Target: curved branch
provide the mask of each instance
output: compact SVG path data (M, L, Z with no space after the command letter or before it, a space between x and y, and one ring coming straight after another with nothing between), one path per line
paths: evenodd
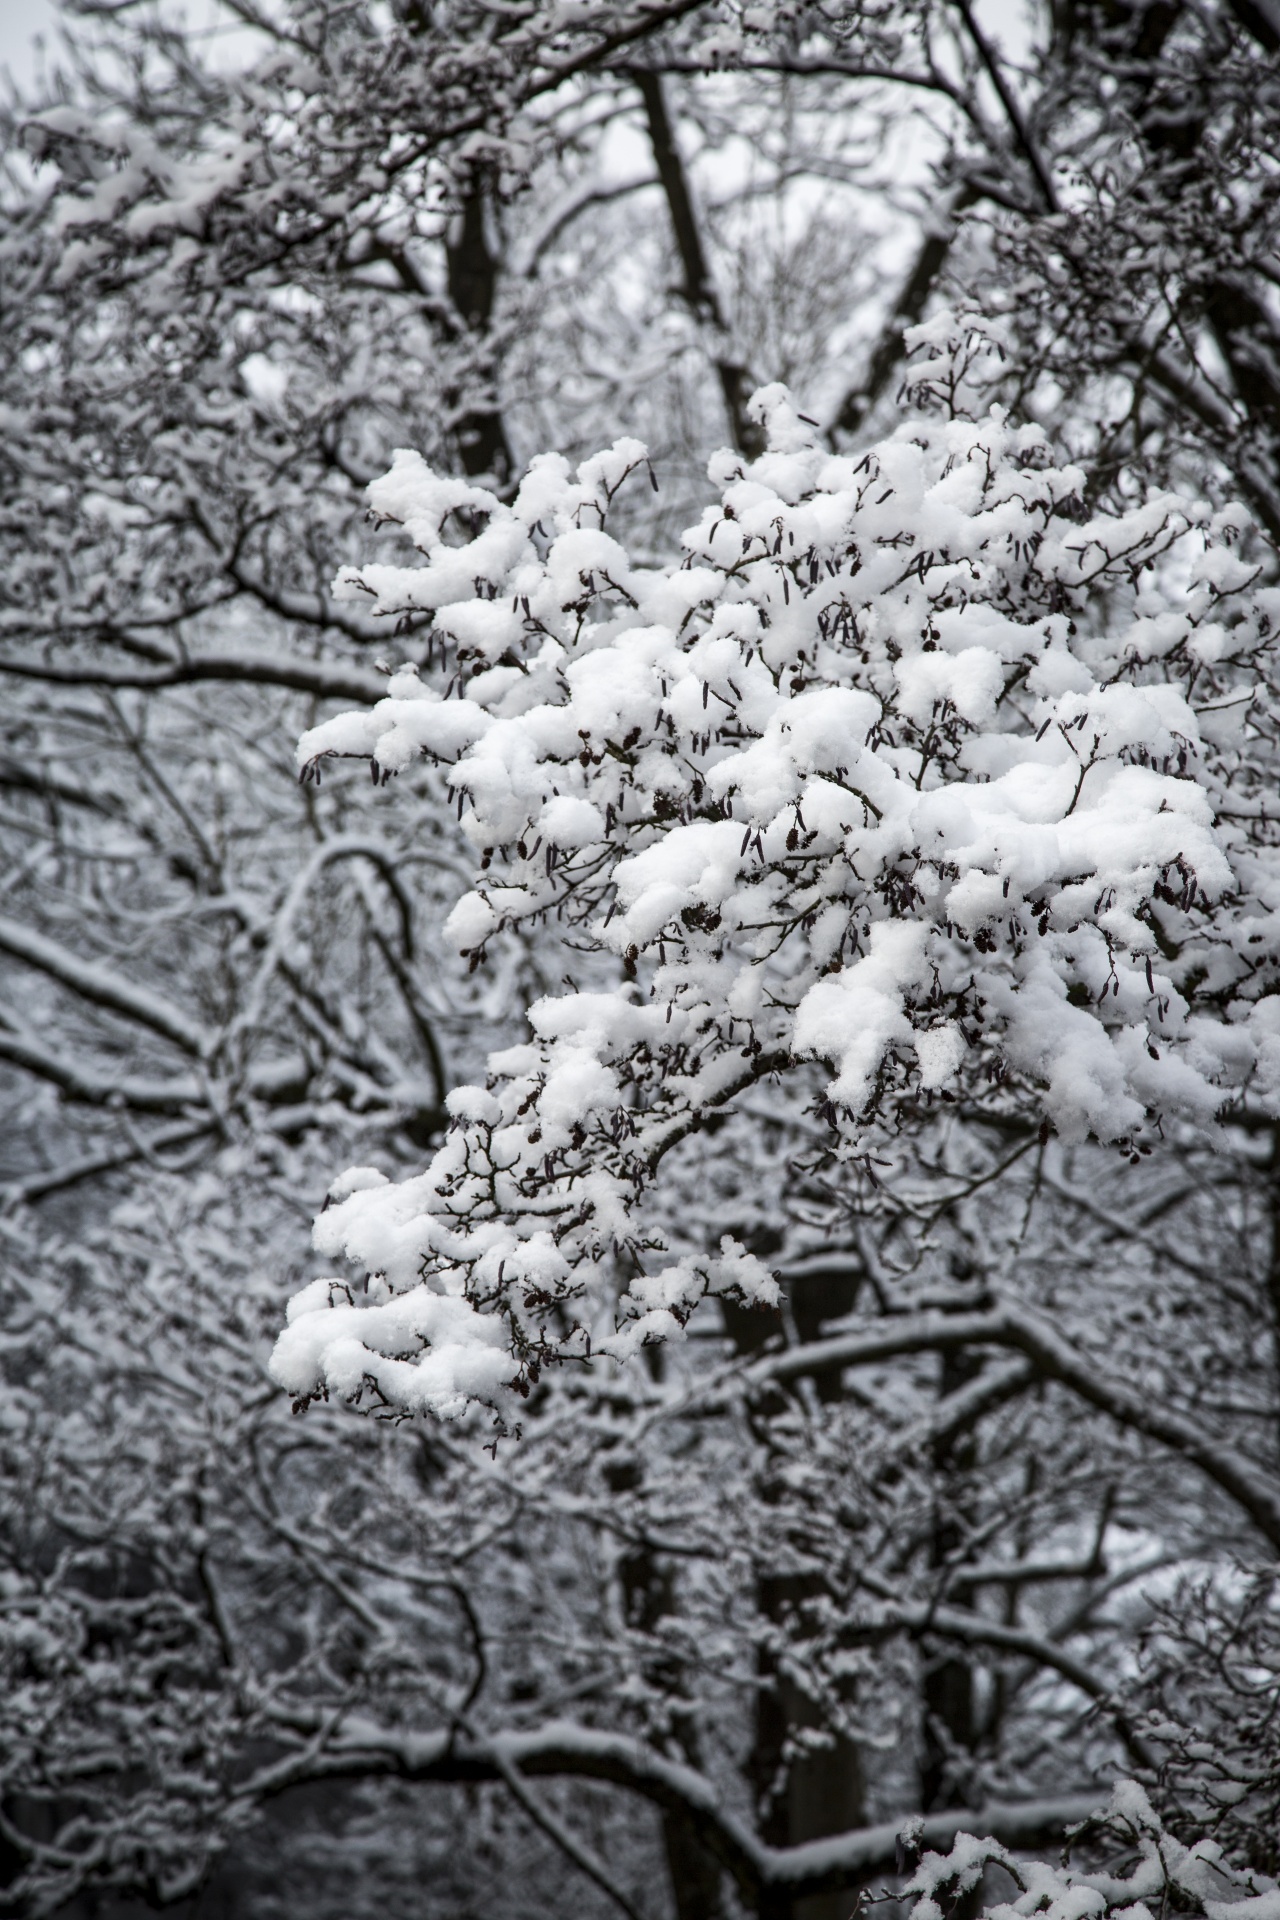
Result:
M203 1078L192 1073L154 1080L97 1069L88 1069L51 1048L11 1023L8 1013L0 1007L0 1059L57 1087L67 1099L80 1105L140 1113L187 1114L194 1124L194 1110L210 1111L210 1090ZM273 1107L301 1100L314 1074L303 1056L297 1055L251 1066L245 1082L250 1095Z
M0 915L0 950L60 983L81 998L109 1012L149 1028L194 1058L205 1058L210 1039L202 1027L154 990L136 986L97 962L86 959L18 922Z
M377 638L376 633L357 618L340 609L328 593L310 593L272 587L235 559L228 562L228 573L237 586L267 608L287 620L322 630L336 630L359 644L368 644Z
M204 1090L194 1075L177 1076L171 1080L148 1080L133 1076L119 1077L87 1071L81 1066L26 1035L0 1026L0 1059L55 1086L73 1103L94 1107L117 1107L142 1113L178 1113L205 1103Z
M8 1182L0 1191L0 1212L32 1204L80 1183L150 1157L168 1148L185 1146L210 1134L217 1123L211 1118L163 1128L145 1141L135 1141L126 1146L102 1150L29 1176Z
M1041 1375L1061 1385L1123 1426L1157 1441L1193 1465L1241 1508L1270 1544L1280 1549L1280 1485L1239 1450L1215 1441L1194 1418L1160 1406L1105 1371L1095 1356L1081 1352L1048 1323L1009 1302L991 1311L891 1319L872 1330L836 1336L757 1361L744 1374L749 1385L763 1386L805 1377L820 1369L864 1365L907 1354L984 1345L1011 1348L1026 1355Z
M621 1787L686 1820L753 1906L763 1891L786 1892L793 1898L854 1887L874 1873L895 1870L901 1821L861 1828L789 1848L768 1847L722 1806L707 1777L688 1765L668 1759L636 1740L568 1723L554 1723L533 1732L506 1732L479 1739L446 1732L417 1736L354 1718L344 1721L324 1744L311 1744L295 1763L276 1764L245 1786L246 1798L278 1793L303 1780L388 1776L425 1783L506 1782L511 1768L526 1777L562 1777L599 1781ZM1097 1810L1097 1794L943 1813L924 1820L920 1845L945 1851L960 1832L973 1832L1017 1847L1051 1843Z
M884 1632L903 1631L918 1637L931 1636L1020 1655L1038 1667L1054 1671L1094 1702L1109 1705L1111 1719L1135 1762L1145 1768L1159 1765L1153 1750L1111 1702L1112 1687L1079 1660L1046 1637L950 1606L893 1607L883 1618Z
M969 1430L988 1413L1021 1396L1036 1379L1036 1368L1023 1357L1002 1367L986 1369L972 1381L940 1399L928 1415L909 1430L907 1438L922 1445L943 1446Z
M362 857L374 864L391 887L399 909L407 945L409 935L408 906L396 883L395 864L387 848L365 834L338 835L322 842L292 881L277 917L265 952L246 994L242 1008L222 1037L222 1046L235 1035L260 1021L265 992L288 950L296 918L317 876L331 863L345 858Z
M42 799L52 799L111 818L120 816L124 808L115 797L96 794L72 779L58 766L45 760L32 767L7 758L0 758L0 788L32 794Z

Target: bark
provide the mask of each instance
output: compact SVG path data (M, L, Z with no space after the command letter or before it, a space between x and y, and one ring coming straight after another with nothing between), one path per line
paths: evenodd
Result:
M707 1847L696 1822L677 1806L665 1810L662 1817L663 1837L676 1920L724 1920L721 1863ZM675 1596L669 1568L647 1543L629 1548L620 1556L617 1571L625 1619L632 1630L650 1634L674 1608ZM606 1467L605 1480L614 1494L632 1491L641 1486L642 1470L634 1459L622 1459ZM680 1673L672 1662L665 1662L650 1677L671 1698L681 1693ZM690 1726L681 1741L685 1762L696 1767L698 1761L697 1742Z
M754 1738L747 1770L756 1791L762 1837L773 1847L787 1849L855 1828L864 1817L865 1783L860 1751L847 1737L827 1734L832 1744L787 1757L787 1744L799 1730L824 1730L822 1710L766 1647L758 1655ZM853 1260L840 1264L797 1273L786 1278L787 1306L797 1334L805 1344L819 1338L826 1323L849 1313L855 1306L862 1276ZM763 1889L759 1906L760 1920L846 1920L848 1901L839 1890L796 1896L787 1885ZM777 1574L760 1579L756 1600L763 1616L780 1623L821 1594L821 1582L811 1577ZM755 1350L779 1324L773 1316L740 1312L726 1318L741 1343L740 1351ZM811 1379L819 1400L829 1405L843 1396L841 1368L817 1369ZM761 1488L762 1500L770 1497L767 1484Z

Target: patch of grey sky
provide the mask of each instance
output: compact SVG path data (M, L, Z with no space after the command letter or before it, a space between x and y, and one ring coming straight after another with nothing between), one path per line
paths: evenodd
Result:
M21 90L27 88L36 78L40 57L39 41L52 42L57 28L57 11L50 0L4 0L0 7L0 70L5 70Z

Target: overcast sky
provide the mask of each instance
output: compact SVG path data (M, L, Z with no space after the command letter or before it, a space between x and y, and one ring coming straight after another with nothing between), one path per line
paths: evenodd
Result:
M20 84L30 79L34 71L35 57L33 42L36 35L42 33L49 42L54 37L55 9L50 0L0 0L0 67L6 67Z

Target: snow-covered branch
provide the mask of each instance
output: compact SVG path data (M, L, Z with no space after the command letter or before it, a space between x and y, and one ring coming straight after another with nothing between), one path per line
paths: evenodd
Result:
M377 674L329 662L244 653L198 654L153 667L130 668L89 660L71 664L12 659L0 660L0 672L50 685L120 688L145 691L211 682L225 682L278 687L327 699L378 699L384 687Z
M325 1281L297 1300L276 1373L301 1400L325 1392L440 1414L528 1389L546 1363L675 1336L708 1292L767 1303L774 1282L740 1247L675 1260L645 1206L658 1166L758 1080L796 1076L838 1162L874 1180L877 1148L919 1114L996 1083L1004 1105L1070 1140L1090 1136L1139 1155L1174 1121L1206 1128L1242 1089L1272 1099L1280 1060L1271 1022L1274 931L1262 916L1270 854L1214 819L1228 793L1250 793L1249 687L1276 608L1234 551L1244 519L1166 494L1090 516L1075 469L1056 466L1040 430L965 411L995 342L979 325L943 318L917 331L913 393L949 416L917 414L861 459L831 456L777 387L753 402L770 450L751 466L728 454L711 463L720 492L669 567L640 569L605 527L617 492L648 465L644 447L626 440L573 473L554 455L536 460L510 506L405 454L369 494L374 513L408 533L425 564L344 570L337 587L389 616L424 615L457 664L449 699L404 667L374 710L321 723L298 747L304 776L335 755L365 756L386 780L424 754L444 765L481 870L445 930L476 967L500 931L553 917L623 976L616 986L543 999L528 1010L533 1039L492 1058L488 1083L450 1095L455 1130L426 1173L393 1189L362 1169L335 1190L315 1243L373 1277L369 1305L342 1305L343 1286Z
M497 1733L478 1740L453 1731L427 1736L407 1735L351 1717L330 1734L322 1750L299 1761L296 1775L284 1764L277 1791L299 1779L365 1776L382 1772L419 1782L501 1781L508 1768L533 1778L562 1777L601 1781L620 1786L689 1819L744 1895L754 1903L765 1889L788 1891L792 1897L859 1886L875 1873L892 1873L901 1857L902 1822L887 1823L784 1849L765 1845L721 1803L712 1783L700 1772L624 1735L564 1722L547 1724L534 1732ZM924 1846L945 1847L970 1828L1012 1847L1053 1844L1097 1809L1097 1797L1079 1794L1054 1800L1001 1805L937 1815L913 1826Z
M1038 1375L1058 1383L1117 1423L1160 1442L1196 1468L1230 1497L1272 1545L1280 1548L1280 1487L1274 1476L1233 1446L1216 1442L1202 1418L1182 1413L1111 1373L1095 1354L1083 1350L1046 1319L1010 1302L986 1312L909 1316L876 1324L876 1328L796 1347L753 1364L748 1376L755 1385L799 1379L828 1368L853 1368L908 1354L989 1346L1012 1348L1026 1355ZM984 1385L998 1391L1005 1381L977 1382L973 1391L980 1396Z

